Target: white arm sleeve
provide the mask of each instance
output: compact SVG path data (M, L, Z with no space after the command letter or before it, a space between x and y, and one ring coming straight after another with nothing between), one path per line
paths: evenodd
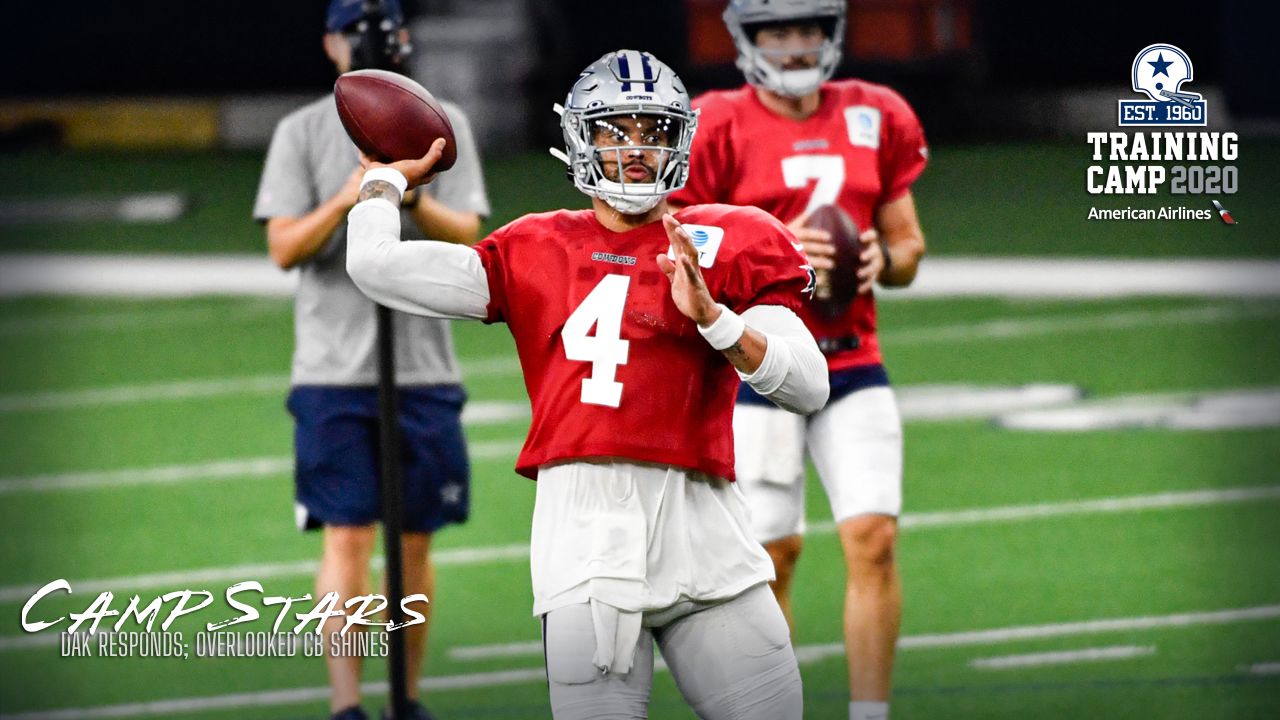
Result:
M749 308L741 314L747 326L765 335L767 342L765 355L759 367L750 376L739 371L739 376L757 392L782 408L800 414L809 414L820 410L828 400L830 388L826 362L812 335L797 315L786 307L775 305L757 305Z
M400 210L387 200L376 198L358 203L348 214L347 271L361 291L376 302L399 311L439 318L460 319L485 319L490 298L487 276L476 251L471 247L435 241L400 241Z

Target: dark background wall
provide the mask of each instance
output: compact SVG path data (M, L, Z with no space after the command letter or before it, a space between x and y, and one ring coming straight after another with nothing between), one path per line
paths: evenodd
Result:
M323 90L332 82L332 71L320 49L326 0L191 2L135 0L128 2L6 3L6 42L0 45L0 97L29 97L170 94L190 95ZM1280 71L1280 58L1273 37L1280 14L1275 3L1258 0L1162 0L1158 2L981 0L975 3L976 73L965 73L964 81L993 89L1122 83L1138 43L1165 41L1193 49L1197 83L1223 85L1236 112L1280 114L1274 78ZM530 91L557 96L578 68L614 46L644 47L680 66L684 51L683 3L679 0L616 3L587 0L531 0L528 14L540 48L540 67L530 69ZM450 0L403 0L408 14L447 10ZM893 73L882 68L850 68L852 72Z

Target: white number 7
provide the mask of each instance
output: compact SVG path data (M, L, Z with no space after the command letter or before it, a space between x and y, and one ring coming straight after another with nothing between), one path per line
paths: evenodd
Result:
M617 367L627 363L630 342L621 338L621 321L630 281L630 276L611 274L602 279L568 318L562 331L566 357L570 360L592 363L591 376L582 380L581 402L617 408L620 404L623 384L615 381ZM595 336L587 335L594 324Z
M802 215L806 215L820 206L835 204L842 187L845 177L844 159L837 155L798 155L784 158L781 163L784 182L787 187L793 189L803 189L812 178L817 180L809 201Z

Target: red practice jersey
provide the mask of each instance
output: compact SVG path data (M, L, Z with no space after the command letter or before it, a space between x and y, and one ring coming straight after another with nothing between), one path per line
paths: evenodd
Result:
M661 221L623 233L614 233L599 223L592 211L563 211L525 216L500 229L476 246L488 279L491 298L486 322L506 322L514 338L532 407L531 428L515 469L533 479L539 466L562 460L611 457L680 467L732 479L734 462L731 421L738 380L732 365L701 337L694 322L681 314L671 297L671 286L655 261L670 246ZM739 313L754 305L782 305L797 311L810 286L807 262L784 225L758 209L713 205L689 207L676 214L699 248L702 275L713 298Z
M702 94L692 104L701 111L693 143L690 173L686 186L671 197L674 204L724 203L759 207L786 223L821 205L836 204L849 214L861 230L873 227L875 212L881 206L904 195L926 166L927 150L921 124L905 100L889 88L858 80L842 80L823 84L818 112L802 121L783 118L763 107L753 86ZM881 362L873 295L861 293L838 318L828 319L815 312L807 303L800 315L818 340L857 337L857 347L827 355L831 371Z

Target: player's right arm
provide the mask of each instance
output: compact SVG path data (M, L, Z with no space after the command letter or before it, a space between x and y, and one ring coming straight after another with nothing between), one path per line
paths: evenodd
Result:
M452 319L486 319L490 297L488 279L477 251L468 246L432 241L400 241L399 189L389 181L372 179L366 182L361 191L361 200L348 216L347 271L357 286L366 296L387 307L414 314Z
M490 293L487 275L477 251L471 247L432 241L400 242L400 202L407 188L427 183L434 177L432 169L443 152L445 141L439 138L423 158L386 165L374 162L362 155L361 162L367 170L359 194L359 201L348 216L347 271L355 283L368 297L390 308L415 314L454 319L487 319Z

